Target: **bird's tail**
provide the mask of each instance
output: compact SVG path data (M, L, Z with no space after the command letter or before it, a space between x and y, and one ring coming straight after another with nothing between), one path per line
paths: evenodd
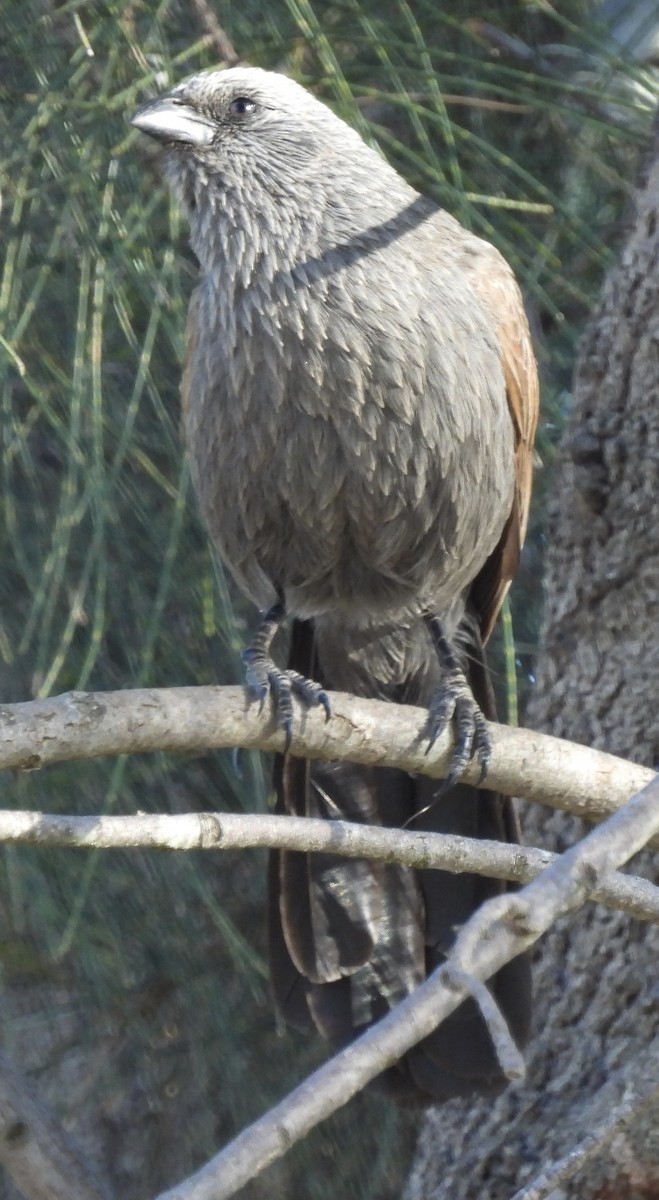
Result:
M273 852L270 861L270 946L271 976L276 1002L284 1018L303 1031L317 1030L337 1046L347 1043L390 1010L447 958L457 931L486 899L502 892L507 884L478 876L408 868L394 864L295 852ZM509 799L462 783L437 799L441 782L394 769L342 763L311 762L289 755L276 759L275 776L278 812L434 831L508 841L518 841L515 816ZM486 1027L474 1002L468 999L438 1029L377 1078L377 1086L405 1102L431 1104L474 1093L495 1094L506 1085ZM499 971L489 984L518 1044L528 1037L530 1006L530 975L527 957L521 956ZM288 666L332 688L336 672L319 659L312 621L294 622ZM487 718L494 718L494 702L478 636L472 630L466 669L476 699ZM412 687L402 701L428 702Z

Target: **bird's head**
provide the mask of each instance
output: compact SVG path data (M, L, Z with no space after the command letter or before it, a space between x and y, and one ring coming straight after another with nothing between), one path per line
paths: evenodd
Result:
M334 161L341 162L354 145L363 154L366 149L360 137L309 92L285 76L255 68L235 68L201 73L175 87L171 92L141 107L132 119L132 124L164 145L168 180L190 218L201 200L200 187L206 195L209 189L225 196L229 191L239 191L256 199L255 192L264 189L274 200L299 198Z

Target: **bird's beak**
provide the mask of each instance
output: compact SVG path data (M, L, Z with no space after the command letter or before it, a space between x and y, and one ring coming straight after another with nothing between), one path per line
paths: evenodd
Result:
M207 147L213 139L216 129L213 122L182 101L167 96L150 102L140 108L132 118L131 124L143 132L163 142L175 142L200 147Z

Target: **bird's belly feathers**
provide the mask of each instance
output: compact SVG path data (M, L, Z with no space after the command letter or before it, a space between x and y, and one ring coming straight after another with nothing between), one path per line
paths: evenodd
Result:
M257 336L253 327L241 329L239 316L210 343L193 346L184 381L184 423L195 485L202 511L221 555L247 594L263 608L281 591L290 611L306 617L328 612L395 614L426 599L440 610L467 587L494 548L512 506L514 463L513 435L498 354L477 328L443 330L434 313L426 330L422 311L415 321L384 336L381 315L362 311L357 323L327 302L323 329L292 328L279 318Z
M512 432L503 421L496 437L466 439L453 447L450 471L421 447L417 456L402 452L415 433L408 427L391 426L369 442L320 418L292 411L282 423L288 426L275 433L253 413L247 413L245 431L239 433L234 422L217 421L216 436L208 437L208 422L187 421L187 431L197 492L203 513L222 557L246 592L262 608L270 604L279 590L284 593L288 609L303 617L338 611L394 614L425 598L441 609L469 584L493 550L512 505ZM510 473L501 467L510 462Z

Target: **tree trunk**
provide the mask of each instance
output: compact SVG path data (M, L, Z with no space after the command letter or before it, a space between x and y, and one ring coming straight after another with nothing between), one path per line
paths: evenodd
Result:
M612 271L581 348L572 415L564 440L550 522L545 632L527 724L652 766L659 754L659 135L636 199L634 217L618 266ZM528 1079L495 1102L456 1103L428 1116L406 1200L508 1199L552 1162L563 1157L601 1123L623 1096L659 1077L659 929L590 905L546 936L535 960L535 1037L528 1053ZM542 1194L559 1198L649 1200L659 1194L659 1101L638 1112L631 1124L603 1140L578 1173ZM536 807L525 812L525 841L563 850L584 832L581 823ZM654 866L647 852L634 861L634 872L650 875Z

